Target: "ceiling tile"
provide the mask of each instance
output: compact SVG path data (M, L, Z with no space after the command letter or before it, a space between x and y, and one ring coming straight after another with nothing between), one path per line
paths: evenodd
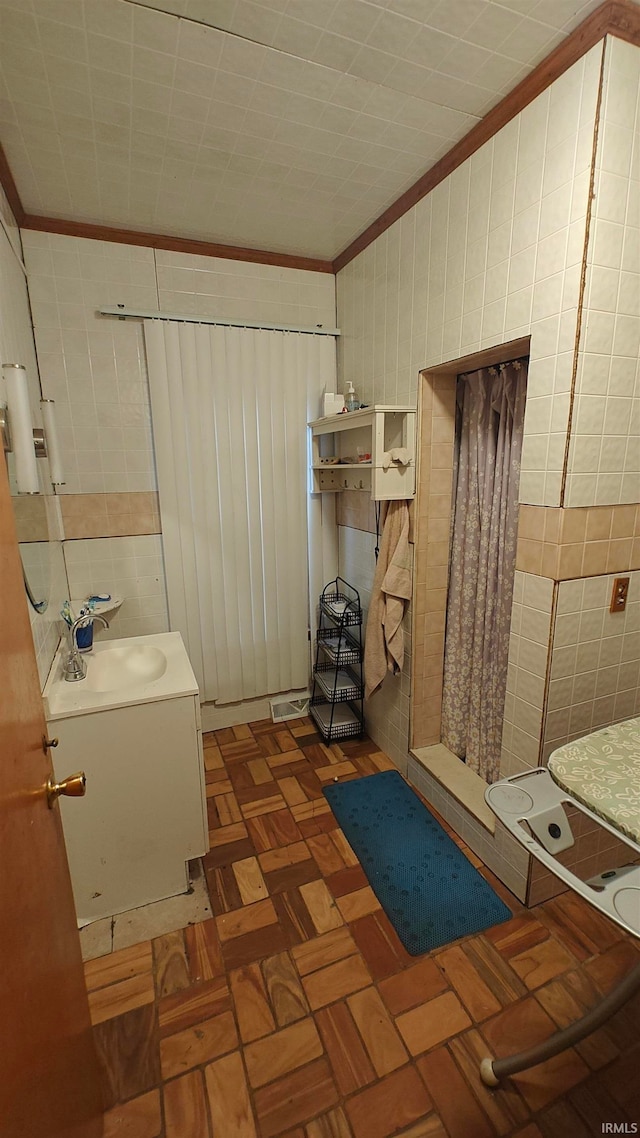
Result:
M180 57L213 68L217 68L224 43L226 38L225 34L215 28L205 26L184 20L174 22L178 27L178 50Z
M133 78L132 83L132 98L134 114L140 110L145 109L158 113L169 112L172 96L172 87Z
M464 36L466 40L478 45L484 46L495 51L501 50L504 43L508 37L518 33L526 35L526 21L522 20L525 13L530 14L530 5L525 9L521 3L514 11L500 5L484 5L477 17L465 31Z
M278 27L278 50L304 58L315 59L314 52L322 36L322 30L285 13L282 17Z
M489 0L440 0L435 5L426 22L432 27L448 33L454 36L467 38L468 29L490 6Z
M132 68L132 75L136 79L171 87L173 83L176 61L175 56L170 55L151 50L139 45L135 45L133 53Z
M460 40L455 42L449 51L438 65L433 68L435 72L458 77L466 81L473 80L479 70L494 58L494 54L479 45ZM494 90L494 84L490 85Z
M289 0L285 10L287 15L294 15L299 19L319 28L333 26L333 19L342 6L342 0L323 0L319 4L318 0Z
M230 29L234 35L243 37L267 45L271 45L275 39L278 28L282 18L282 13L251 2L251 0L246 0L243 4L237 6L231 21Z
M572 28L598 6L593 0L407 0L0 0L0 136L27 211L328 258L333 256L439 159Z
M50 18L72 26L76 26L80 27L84 26L85 10L85 6L74 3L74 0L51 0L47 5L47 14ZM94 7L100 0L93 0Z
M435 68L457 42L456 37L429 26L417 27L417 34L402 53L402 58L425 68Z
M309 53L309 59L327 66L335 70L342 72L348 71L353 65L360 50L359 43L328 31L320 32L320 37L316 45Z
M70 10L74 13L78 25L82 27L82 18L84 14L84 25L88 33L95 33L107 36L125 43L130 43L133 35L134 15L135 10L132 6L125 4L112 5L104 3L104 0L87 0L82 4L69 5ZM157 14L154 18L158 20Z
M38 23L36 39L39 39L47 55L61 56L62 58L74 60L87 60L87 39L84 29L57 22L51 19L40 19ZM48 7L44 9L48 14Z
M166 53L175 53L178 49L178 41L181 29L181 23L170 15L136 5L131 7L133 19L133 29L131 37L135 43L142 44L150 49ZM102 8L106 10L104 3L102 1Z
M106 98L110 100L116 100L131 105L133 84L130 76L115 75L112 71L104 70L100 68L92 68L90 74L90 90L92 98ZM55 89L52 89L52 98L55 102ZM76 110L78 104L76 95Z
M371 46L365 45L360 48L352 64L349 68L350 73L364 79L383 84L387 83L389 75L397 59L392 55Z
M547 26L539 23L531 19L527 19L524 27L518 29L502 42L500 49L502 54L525 63L534 64L538 62L554 48L563 38L561 32L555 32Z

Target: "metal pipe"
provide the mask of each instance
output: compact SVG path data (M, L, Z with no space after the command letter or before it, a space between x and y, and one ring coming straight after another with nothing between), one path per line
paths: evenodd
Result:
M599 1003L591 1009L580 1019L538 1044L522 1052L504 1059L484 1058L480 1065L480 1073L482 1080L487 1086L496 1087L502 1079L543 1062L580 1041L600 1027L632 997L640 988L640 964L637 964L623 981Z

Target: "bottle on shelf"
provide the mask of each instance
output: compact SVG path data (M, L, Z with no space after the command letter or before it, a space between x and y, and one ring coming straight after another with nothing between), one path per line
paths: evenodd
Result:
M359 410L360 404L357 398L352 382L349 380L347 391L344 397L344 402L348 412L350 412Z

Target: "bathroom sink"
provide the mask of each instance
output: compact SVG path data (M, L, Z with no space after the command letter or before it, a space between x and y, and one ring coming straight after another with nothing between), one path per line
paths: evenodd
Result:
M88 662L87 676L83 682L88 689L97 692L112 692L138 684L145 684L158 679L167 671L167 659L165 653L155 646L138 644L105 649Z
M64 679L64 663L68 654L68 643L66 638L59 647L44 689L45 716L49 720L99 712L128 705L159 701L185 695L198 695L198 686L179 631L110 640L98 638L94 640L93 650L83 656L87 666L86 678L71 683Z

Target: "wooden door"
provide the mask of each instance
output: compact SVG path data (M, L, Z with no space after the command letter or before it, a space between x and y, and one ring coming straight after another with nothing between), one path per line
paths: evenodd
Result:
M58 805L49 810L44 786L52 771L50 757L43 749L45 723L6 472L6 464L0 456L0 599L2 607L0 640L0 1132L3 1138L99 1138L103 1131L99 1075L92 1037L75 914Z

